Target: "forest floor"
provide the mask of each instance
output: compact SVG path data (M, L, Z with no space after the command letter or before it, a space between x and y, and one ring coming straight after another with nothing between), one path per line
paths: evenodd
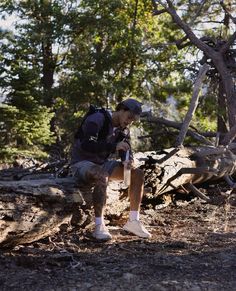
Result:
M91 226L83 230L73 229L28 245L20 245L12 249L0 249L0 290L114 290L182 290L236 290L236 190L223 191L229 196L220 203L208 204L198 198L190 199L179 199L165 207L158 209L146 206L142 208L141 218L148 227L153 236L150 240L139 239L135 236L129 235L122 230L123 221L113 224L111 220L109 228L114 238L110 242L100 243L91 238ZM214 195L221 192L220 188L216 185L208 189L209 195Z

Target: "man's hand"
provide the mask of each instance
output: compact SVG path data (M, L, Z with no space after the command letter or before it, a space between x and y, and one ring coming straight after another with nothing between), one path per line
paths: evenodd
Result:
M122 141L118 143L116 147L116 151L122 150L126 152L128 150L130 150L130 146L127 142L123 141Z
M124 161L123 164L126 165L127 169L133 169L134 167L134 161L132 160L128 160L130 161Z

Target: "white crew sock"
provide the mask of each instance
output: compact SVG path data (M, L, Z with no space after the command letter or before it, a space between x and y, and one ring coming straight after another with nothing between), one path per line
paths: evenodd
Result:
M99 225L103 224L104 225L105 224L104 219L104 217L95 217L95 225Z
M129 216L129 220L131 221L135 220L139 221L139 211L130 211Z

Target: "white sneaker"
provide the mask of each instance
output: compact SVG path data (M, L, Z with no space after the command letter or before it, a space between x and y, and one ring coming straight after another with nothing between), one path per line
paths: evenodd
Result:
M93 232L92 236L98 240L102 240L107 241L105 240L110 240L112 237L107 228L104 224L98 224L100 225L96 225L95 228L94 232Z
M147 238L151 238L151 235L147 230L142 224L140 221L136 220L131 220L133 221L128 220L128 222L124 225L123 229L128 232L132 233L138 236L138 237Z

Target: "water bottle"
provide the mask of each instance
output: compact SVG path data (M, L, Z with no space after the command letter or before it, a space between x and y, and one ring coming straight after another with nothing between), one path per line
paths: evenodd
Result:
M125 187L129 187L130 186L131 178L131 169L129 163L129 149L126 153L125 160L123 163L124 167L124 183Z

